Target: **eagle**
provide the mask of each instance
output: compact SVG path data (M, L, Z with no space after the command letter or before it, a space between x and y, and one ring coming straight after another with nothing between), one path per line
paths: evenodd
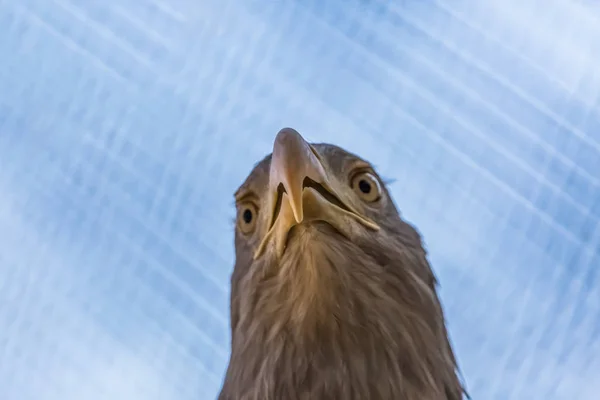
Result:
M402 219L384 182L371 163L335 145L322 143L309 143L293 128L283 128L276 136L272 152L256 165L236 192L235 263L231 278L230 312L231 350L228 365L218 400L459 400L468 396L461 379L455 355L449 339L443 310L437 292L437 281L417 230Z

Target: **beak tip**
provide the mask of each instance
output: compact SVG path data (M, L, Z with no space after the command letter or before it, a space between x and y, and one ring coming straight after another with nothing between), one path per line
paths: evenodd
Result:
M303 220L303 210L298 210L294 212L294 219L296 220L296 224L300 224Z

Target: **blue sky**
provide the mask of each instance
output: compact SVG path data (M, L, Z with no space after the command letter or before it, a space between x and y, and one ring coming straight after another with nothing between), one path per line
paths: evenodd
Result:
M311 140L336 143L374 162L384 176L395 180L390 189L404 216L421 230L442 285L441 293L458 356L474 399L595 399L600 369L600 255L600 71L600 9L588 0L454 0L389 2L370 0L283 0L265 3L254 0L111 0L97 3L81 0L24 0L0 5L0 147L0 386L3 400L125 400L214 399L219 389L229 353L228 281L233 261L233 193L256 161L269 152L276 132L283 126L293 126Z

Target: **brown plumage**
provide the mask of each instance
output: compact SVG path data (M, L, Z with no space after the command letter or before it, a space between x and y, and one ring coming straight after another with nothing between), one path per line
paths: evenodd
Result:
M419 235L413 227L402 220L384 184L368 162L336 146L325 144L309 144L294 130L287 128L278 132L272 154L260 161L236 193L238 215L235 238L236 260L231 280L231 356L219 400L460 400L465 393L459 379L456 360L449 341L441 305L436 292L436 279L430 267Z

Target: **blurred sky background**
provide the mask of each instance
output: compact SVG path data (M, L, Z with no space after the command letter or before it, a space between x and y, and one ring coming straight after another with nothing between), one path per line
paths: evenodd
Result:
M276 0L0 0L0 398L4 400L212 400L218 393L229 353L228 296L233 257L233 192L259 158L270 152L275 133L284 126L294 127L310 140L336 143L374 162L381 174L396 181L390 187L403 216L421 230L439 278L452 338L473 400L597 400L600 389L600 7L592 0Z

